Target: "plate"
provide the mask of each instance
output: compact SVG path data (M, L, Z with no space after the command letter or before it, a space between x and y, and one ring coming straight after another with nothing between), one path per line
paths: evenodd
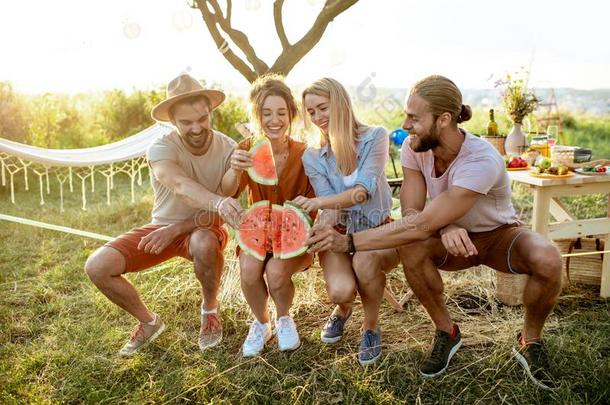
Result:
M585 171L581 168L579 168L575 169L575 172L583 175L592 176L601 176L610 175L610 167L606 167L606 172L595 172Z
M548 179L561 179L568 178L574 176L574 172L568 172L568 173L564 175L560 175L546 174L547 173L541 174L533 171L529 173L529 174L534 177Z
M506 168L507 171L519 171L528 170L532 167L528 165L529 166L524 167L512 168Z

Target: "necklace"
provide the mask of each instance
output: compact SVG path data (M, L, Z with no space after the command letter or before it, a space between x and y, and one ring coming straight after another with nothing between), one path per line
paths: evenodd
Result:
M274 153L274 160L276 167L277 175L280 176L284 169L286 165L290 150L289 141L288 137L286 137L285 141L285 145L279 153Z

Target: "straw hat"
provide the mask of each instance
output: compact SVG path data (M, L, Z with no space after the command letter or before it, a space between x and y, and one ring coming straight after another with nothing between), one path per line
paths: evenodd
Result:
M151 112L152 117L158 121L170 121L169 112L172 106L183 99L198 95L204 95L210 100L210 111L219 106L225 100L225 95L222 91L209 89L204 88L198 81L188 74L183 73L168 83L166 91L166 99L154 107Z

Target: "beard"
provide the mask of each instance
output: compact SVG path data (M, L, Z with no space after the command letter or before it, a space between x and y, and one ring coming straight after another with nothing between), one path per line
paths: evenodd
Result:
M424 134L418 134L415 143L411 142L411 149L415 152L425 152L440 146L440 138L439 134L440 132L435 122L428 131Z
M199 134L196 134L191 131L187 132L183 137L184 141L191 147L195 149L203 147L207 142L208 138L212 135L210 129L203 128Z

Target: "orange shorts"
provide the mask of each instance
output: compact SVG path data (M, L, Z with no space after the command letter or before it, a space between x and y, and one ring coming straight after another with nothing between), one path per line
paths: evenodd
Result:
M149 224L139 228L135 228L107 243L103 246L113 248L120 252L125 258L125 273L130 272L137 272L149 268L166 261L174 257L179 256L192 261L189 249L190 238L192 233L182 235L175 239L171 244L158 254L148 253L138 249L138 245L142 238L156 230L166 225L159 225ZM222 226L210 226L212 227L200 228L195 229L210 230L218 239L222 251L225 248L229 238L228 232Z

